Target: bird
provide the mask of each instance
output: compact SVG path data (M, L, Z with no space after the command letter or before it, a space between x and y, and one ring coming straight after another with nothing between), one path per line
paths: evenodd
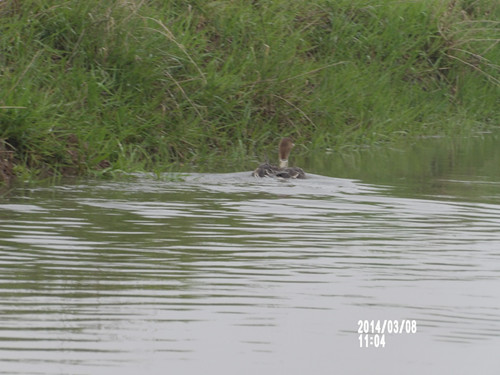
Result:
M297 178L301 179L306 178L305 172L301 168L297 167L288 167L288 158L290 154L292 148L295 146L291 138L287 137L281 139L279 146L279 166L273 165L267 162L260 165L252 172L252 176L257 177L278 177L287 179L292 178Z

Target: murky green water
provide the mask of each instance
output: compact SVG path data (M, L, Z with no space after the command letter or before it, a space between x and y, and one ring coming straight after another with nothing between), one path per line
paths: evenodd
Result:
M500 366L500 141L493 136L465 141L425 140L405 150L377 150L342 158L330 155L301 160L308 170L318 173L300 181L256 180L248 172L229 174L193 174L180 181L159 181L147 175L120 182L91 181L57 186L19 189L0 203L0 374L335 374L383 373L388 374L497 373ZM416 333L385 334L385 347L360 348L358 320L415 320Z

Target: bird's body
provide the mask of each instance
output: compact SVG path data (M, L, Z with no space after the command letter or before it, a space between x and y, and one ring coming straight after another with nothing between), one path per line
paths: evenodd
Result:
M263 163L251 174L255 177L278 177L287 179L292 178L305 178L305 172L301 168L297 167L288 167L288 158L291 151L294 145L290 138L283 138L280 143L279 148L279 157L280 163L278 167L269 163Z

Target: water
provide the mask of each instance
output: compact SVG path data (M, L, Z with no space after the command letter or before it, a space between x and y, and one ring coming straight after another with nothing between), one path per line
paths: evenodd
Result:
M188 175L174 181L161 181L143 174L125 182L88 181L47 187L20 188L0 202L0 374L235 374L358 374L363 372L391 374L498 373L500 338L500 188L498 141L494 137L457 144L435 140L422 142L407 150L372 151L344 159L331 156L302 161L312 171L341 178L313 175L302 181L256 180L245 173ZM385 347L360 348L359 321L408 321L408 333L384 334Z

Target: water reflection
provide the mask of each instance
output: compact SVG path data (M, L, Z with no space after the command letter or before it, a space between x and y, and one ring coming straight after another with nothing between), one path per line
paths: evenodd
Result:
M472 203L463 196L442 198L429 195L401 196L397 187L365 184L355 180L315 176L303 181L254 180L248 173L188 175L177 181L160 181L138 174L133 182L96 182L21 190L0 204L0 359L2 371L12 374L44 373L107 374L164 373L166 368L175 373L318 373L357 373L375 368L387 374L398 374L412 368L415 372L440 373L450 369L491 373L500 366L496 350L500 342L500 247L498 195ZM419 328L416 334L388 335L385 349L359 349L357 319L416 319Z
M500 186L500 132L467 138L459 137L428 138L415 142L409 142L390 147L375 147L339 155L333 152L326 157L322 153L306 152L303 159L296 161L311 171L332 176L359 179L369 183L380 185L390 184L394 188L392 193L402 196L439 196L445 199L465 199L469 201L490 201L495 198L498 204L498 193Z

